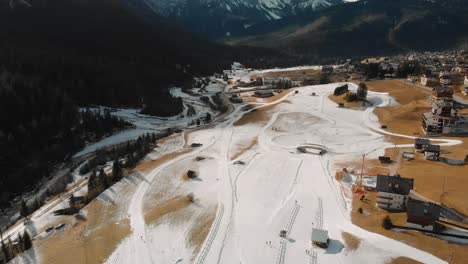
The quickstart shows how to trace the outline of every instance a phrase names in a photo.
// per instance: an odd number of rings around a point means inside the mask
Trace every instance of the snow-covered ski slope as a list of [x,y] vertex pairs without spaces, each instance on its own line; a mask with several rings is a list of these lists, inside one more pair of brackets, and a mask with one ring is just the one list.
[[[386,237],[362,229],[352,224],[350,217],[350,201],[341,191],[334,177],[336,162],[356,159],[366,152],[370,157],[381,155],[386,147],[393,146],[384,141],[383,131],[379,130],[378,122],[371,109],[364,111],[339,108],[327,98],[339,84],[303,87],[292,90],[284,97],[274,102],[258,105],[256,111],[267,117],[240,125],[233,125],[244,113],[240,106],[224,121],[210,128],[194,131],[187,135],[185,144],[202,143],[201,147],[168,160],[148,173],[129,202],[128,211],[132,231],[131,235],[123,240],[111,256],[107,259],[107,263],[294,263],[384,263],[392,258],[403,256],[425,263],[446,263],[435,256]],[[156,221],[147,220],[149,213],[163,201],[185,196],[192,193],[195,198],[193,203],[163,215]],[[330,247],[326,250],[312,247],[311,242],[312,227],[322,227],[329,231]],[[323,146],[327,151],[326,155],[299,154],[295,148],[305,145]],[[388,94],[369,92],[369,99],[376,106],[384,106],[393,102]],[[361,240],[359,248],[354,251],[347,250],[341,232],[350,233]],[[199,224],[201,218],[211,219],[203,240],[198,243],[192,241],[191,236],[207,226]],[[184,180],[182,175],[192,168],[200,174],[198,180]],[[439,139],[443,144],[452,145],[460,141]],[[279,236],[280,230],[288,230],[286,239]],[[203,161],[196,161],[195,157],[205,157]]]

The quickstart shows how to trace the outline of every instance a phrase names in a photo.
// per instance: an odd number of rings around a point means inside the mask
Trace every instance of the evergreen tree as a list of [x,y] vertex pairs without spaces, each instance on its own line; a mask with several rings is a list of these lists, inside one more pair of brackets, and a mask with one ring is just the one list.
[[8,247],[10,258],[13,259],[14,259],[16,255],[16,253],[14,249],[13,244],[10,237],[8,239],[7,249]]
[[322,73],[319,78],[319,84],[327,84],[331,82],[331,80],[330,80],[328,75],[324,73]]
[[97,184],[96,175],[96,170],[93,170],[93,171],[90,176],[88,180],[88,192],[94,192],[96,188]]
[[76,197],[72,194],[69,199],[69,205],[71,208],[75,208],[76,201]]
[[28,232],[25,229],[23,236],[23,238],[24,242],[23,247],[25,251],[30,250],[28,249],[32,248],[32,241],[30,236]]
[[12,253],[10,249],[3,239],[2,237],[1,245],[2,251],[2,252],[6,262],[7,264],[12,258]]
[[106,175],[103,169],[101,169],[98,176],[98,180],[101,190],[103,190],[107,189],[110,185]]
[[34,210],[36,210],[40,208],[41,206],[41,201],[40,203],[39,199],[35,199],[34,202],[33,206]]
[[24,240],[20,232],[18,235],[18,244],[21,251],[24,251]]
[[123,174],[121,165],[118,159],[118,158],[114,160],[112,171],[112,180],[115,182],[119,181],[122,177],[122,173]]
[[127,160],[126,164],[125,164],[127,168],[130,168],[134,166],[136,162],[135,161],[134,157],[132,153],[128,153],[127,156]]
[[27,217],[29,214],[29,209],[25,201],[26,200],[22,200],[21,204],[20,215],[24,217]]
[[359,85],[359,86],[357,90],[357,97],[361,100],[366,100],[367,96],[368,89],[367,91],[367,86],[366,84],[361,82]]
[[207,113],[205,119],[205,123],[209,123],[211,120],[211,114],[209,113]]

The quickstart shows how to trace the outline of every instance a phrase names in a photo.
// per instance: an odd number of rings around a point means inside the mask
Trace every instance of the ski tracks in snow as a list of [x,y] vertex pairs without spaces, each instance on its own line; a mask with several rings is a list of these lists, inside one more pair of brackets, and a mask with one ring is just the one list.
[[212,244],[215,239],[219,229],[221,221],[223,217],[224,213],[224,205],[221,204],[216,217],[215,220],[214,224],[212,226],[207,239],[206,240],[200,253],[195,263],[200,264],[204,263],[205,260],[208,255],[209,252]]

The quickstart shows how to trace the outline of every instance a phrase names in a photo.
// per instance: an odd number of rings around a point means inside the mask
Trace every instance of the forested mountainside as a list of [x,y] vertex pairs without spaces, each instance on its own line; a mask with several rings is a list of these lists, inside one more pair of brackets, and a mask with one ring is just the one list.
[[149,7],[157,13],[170,18],[184,25],[189,29],[195,32],[204,34],[213,38],[217,38],[229,35],[237,36],[242,35],[247,28],[258,23],[275,20],[301,13],[308,13],[323,9],[336,4],[343,4],[346,0],[150,0],[145,2]]
[[5,206],[11,198],[32,187],[36,183],[49,174],[53,165],[62,161],[82,147],[85,141],[92,141],[129,125],[108,115],[99,115],[92,113],[80,113],[77,107],[94,104],[123,107],[140,107],[144,104],[154,113],[164,117],[178,114],[182,108],[181,100],[172,97],[166,89],[173,85],[183,85],[191,82],[193,76],[213,73],[228,67],[235,58],[248,63],[267,65],[271,63],[287,62],[288,58],[266,50],[254,48],[232,48],[209,42],[166,22],[151,11],[145,10],[139,1],[130,0],[124,2],[108,0],[0,0],[0,144],[2,151],[0,155],[0,206]]
[[401,0],[369,0],[341,5],[336,5],[319,12],[294,16],[272,22],[249,27],[249,37],[226,40],[231,43],[261,46],[278,47],[295,53],[304,55],[311,59],[316,59],[330,57],[353,57],[396,53],[414,50],[441,50],[466,47],[468,38],[468,16],[466,16],[468,9],[466,2],[458,0],[440,0],[436,1],[416,0],[411,1]]

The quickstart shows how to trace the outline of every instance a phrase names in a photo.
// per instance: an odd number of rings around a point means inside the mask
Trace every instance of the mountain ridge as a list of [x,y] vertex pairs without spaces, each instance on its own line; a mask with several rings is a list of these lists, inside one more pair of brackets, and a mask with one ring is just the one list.
[[175,0],[145,0],[144,3],[153,11],[166,17],[171,18],[197,33],[201,33],[214,38],[225,36],[242,34],[243,30],[251,26],[261,22],[276,20],[303,12],[309,12],[323,9],[338,4],[343,4],[350,0]]
[[464,14],[468,13],[468,8],[464,2],[459,0],[440,0],[436,1],[418,0],[411,1],[399,0],[388,1],[382,0],[367,0],[343,5],[336,5],[321,11],[293,16],[271,22],[254,25],[246,30],[246,36],[237,38],[225,38],[226,42],[233,45],[237,44],[278,48],[307,57],[312,60],[327,57],[356,57],[393,54],[411,51],[434,51],[451,49],[466,48],[468,39],[468,17]]

